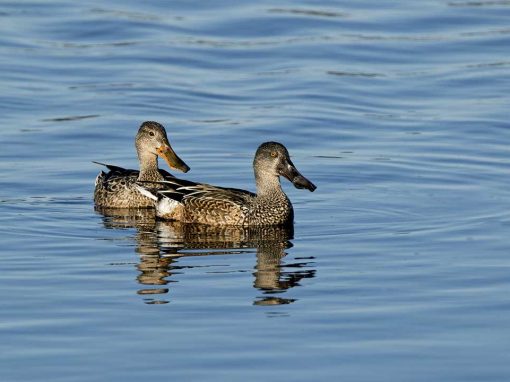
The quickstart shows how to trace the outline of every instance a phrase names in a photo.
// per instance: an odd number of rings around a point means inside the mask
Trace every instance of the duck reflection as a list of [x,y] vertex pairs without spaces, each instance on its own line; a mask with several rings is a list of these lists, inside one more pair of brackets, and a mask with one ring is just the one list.
[[252,253],[256,250],[256,264],[253,274],[254,278],[253,286],[263,294],[254,300],[254,305],[276,305],[293,303],[294,299],[281,297],[282,293],[298,285],[302,279],[314,277],[316,269],[311,269],[312,257],[303,258],[291,264],[282,264],[282,260],[287,254],[286,250],[292,247],[293,227],[217,227],[156,220],[154,210],[135,210],[97,209],[103,217],[103,223],[106,228],[115,229],[136,228],[136,252],[141,256],[137,268],[139,272],[137,279],[139,284],[145,286],[137,292],[145,297],[145,302],[151,304],[162,304],[170,302],[163,298],[169,291],[168,284],[175,282],[172,278],[173,274],[184,273],[187,267],[180,266],[178,262],[180,257],[223,255],[234,255],[244,253]]

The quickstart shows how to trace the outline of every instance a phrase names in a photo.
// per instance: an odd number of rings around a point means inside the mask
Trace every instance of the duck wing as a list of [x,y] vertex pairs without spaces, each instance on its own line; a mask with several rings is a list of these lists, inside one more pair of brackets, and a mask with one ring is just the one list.
[[[126,180],[128,179],[135,183],[139,175],[139,170],[130,169],[126,169],[118,166],[107,164],[95,161],[92,161],[93,163],[101,165],[106,167],[109,171],[108,173],[103,172],[100,174],[101,182],[115,182],[119,180]],[[175,177],[168,172],[162,169],[158,169],[161,175],[166,179],[172,179]]]
[[127,169],[117,166],[94,161],[92,162],[106,167],[110,171],[106,172],[102,171],[99,175],[96,180],[96,186],[98,182],[102,182],[105,188],[107,184],[116,183],[122,180],[124,181],[129,180],[134,182],[138,178],[139,170]]
[[164,185],[164,188],[156,191],[162,197],[169,198],[183,204],[200,204],[225,203],[243,206],[246,204],[247,200],[256,196],[254,193],[241,189],[220,187],[176,178],[172,178],[158,183]]

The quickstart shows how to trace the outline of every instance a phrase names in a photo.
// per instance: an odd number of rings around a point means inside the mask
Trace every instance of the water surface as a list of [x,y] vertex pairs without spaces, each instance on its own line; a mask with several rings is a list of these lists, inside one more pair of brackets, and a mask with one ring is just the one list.
[[[133,381],[141,379],[223,380],[472,381],[507,381],[510,375],[509,232],[510,228],[509,175],[510,1],[369,1],[261,2],[223,1],[198,5],[190,2],[73,2],[45,1],[5,2],[0,5],[0,239],[0,302],[0,379],[4,381]],[[296,209],[294,230],[203,229],[156,221],[150,212],[95,211],[92,201],[94,179],[100,169],[92,160],[136,168],[133,138],[141,121],[155,120],[165,124],[174,149],[193,169],[184,178],[254,191],[251,163],[256,147],[265,140],[284,142],[299,170],[319,187],[314,194],[283,184]]]

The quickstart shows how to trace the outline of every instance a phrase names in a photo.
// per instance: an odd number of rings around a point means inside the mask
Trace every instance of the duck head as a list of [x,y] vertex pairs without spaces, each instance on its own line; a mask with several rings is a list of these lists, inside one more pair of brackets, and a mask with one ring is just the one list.
[[288,151],[285,146],[277,142],[266,142],[260,145],[255,155],[254,166],[256,177],[260,176],[260,174],[265,174],[262,176],[282,176],[286,178],[298,189],[307,189],[312,192],[316,189],[316,186],[299,172],[291,160]]
[[190,168],[176,154],[169,143],[165,129],[162,125],[157,122],[151,121],[147,121],[142,123],[136,136],[135,142],[137,151],[140,159],[142,159],[146,154],[159,156],[166,161],[170,168],[184,172],[184,173],[188,172]]

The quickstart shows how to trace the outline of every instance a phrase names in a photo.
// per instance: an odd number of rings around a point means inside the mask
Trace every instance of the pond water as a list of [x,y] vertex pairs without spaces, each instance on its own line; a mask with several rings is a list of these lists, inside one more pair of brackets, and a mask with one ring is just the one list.
[[[510,123],[510,2],[505,0],[351,1],[223,1],[211,2],[115,1],[107,2],[25,1],[0,3],[0,303],[0,381],[137,381],[143,379],[282,381],[338,380],[366,381],[508,381],[510,377],[510,192],[509,185]],[[295,165],[318,187],[314,194],[281,181],[295,208],[294,230],[275,228],[246,230],[231,228],[221,230],[156,221],[150,211],[95,211],[92,199],[95,177],[100,169],[92,160],[137,168],[133,140],[139,125],[147,119],[164,123],[175,151],[192,169],[178,177],[254,191],[252,158],[259,143],[273,139],[287,145]]]

